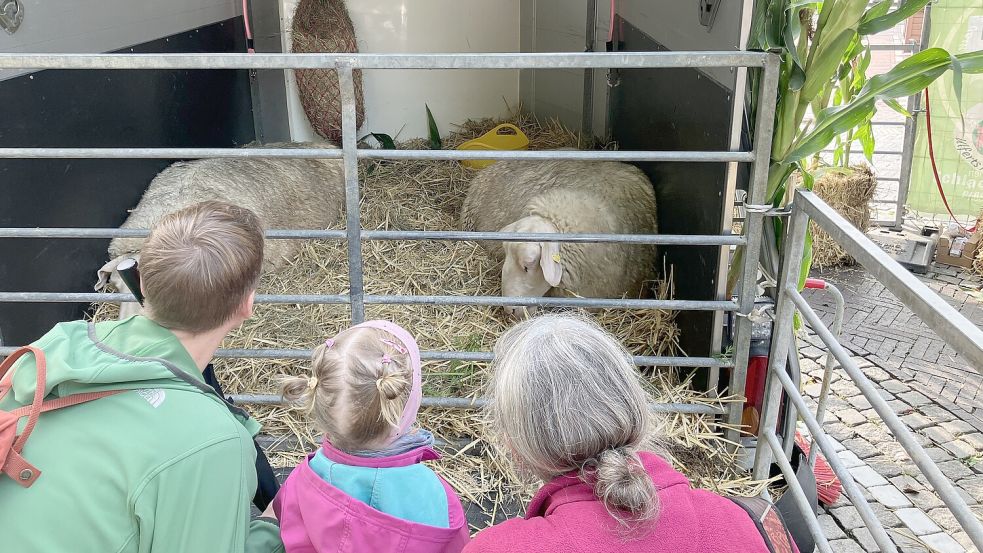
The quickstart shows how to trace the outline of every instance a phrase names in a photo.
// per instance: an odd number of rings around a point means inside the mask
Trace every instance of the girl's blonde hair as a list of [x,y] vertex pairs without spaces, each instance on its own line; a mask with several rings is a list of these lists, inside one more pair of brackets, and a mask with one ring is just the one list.
[[318,347],[312,353],[312,377],[287,377],[282,380],[282,394],[286,400],[311,410],[315,422],[335,447],[349,451],[372,449],[385,446],[387,437],[398,426],[412,386],[412,370],[410,358],[405,349],[396,347],[396,338],[383,330],[372,328],[351,328]]
[[647,397],[630,356],[614,337],[589,320],[567,316],[545,315],[518,324],[502,335],[496,344],[493,371],[488,390],[490,423],[508,454],[514,456],[520,469],[545,481],[577,469],[582,480],[592,486],[595,493],[615,519],[624,524],[648,521],[656,516],[658,499],[651,479],[643,467],[637,452],[648,437],[650,416]]

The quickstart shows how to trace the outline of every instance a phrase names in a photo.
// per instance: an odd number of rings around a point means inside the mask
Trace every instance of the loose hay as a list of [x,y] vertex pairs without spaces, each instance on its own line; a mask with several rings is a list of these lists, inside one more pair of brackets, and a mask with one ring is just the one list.
[[[848,174],[832,171],[827,172],[815,182],[813,192],[864,233],[870,226],[870,215],[869,204],[876,190],[877,181],[870,167],[864,164],[852,166],[853,172]],[[811,225],[813,244],[813,264],[821,269],[834,266],[853,265],[856,261],[833,239],[814,222]]]
[[[360,166],[362,178],[362,227],[370,229],[409,230],[456,230],[457,216],[473,171],[449,161],[363,161]],[[500,295],[500,268],[476,243],[443,241],[370,241],[363,243],[366,294]],[[436,463],[437,469],[489,522],[516,515],[523,501],[529,499],[533,488],[514,477],[506,460],[483,440],[481,412],[424,408],[418,421],[441,439],[460,446]],[[709,416],[673,415],[655,417],[661,439],[657,446],[700,487],[727,493],[756,494],[764,483],[754,482],[738,468]],[[366,306],[367,317],[391,319],[414,332],[422,349],[488,351],[507,325],[497,308],[476,306]],[[259,304],[255,316],[227,338],[223,348],[312,348],[348,325],[348,306],[328,305],[311,306]],[[345,294],[348,281],[345,243],[331,241],[309,241],[286,267],[263,277],[259,291],[274,294]],[[669,355],[679,353],[678,332],[672,312],[603,310],[593,315],[638,355]],[[266,435],[289,438],[271,451],[271,462],[278,466],[293,466],[318,443],[319,434],[299,411],[277,406],[250,406],[250,410],[262,424]],[[215,365],[228,393],[277,393],[277,378],[284,374],[306,374],[310,369],[307,361],[256,359],[217,359]],[[478,397],[487,378],[487,366],[481,362],[424,362],[425,395]],[[657,401],[722,405],[726,400],[694,392],[675,370],[648,370],[647,385]],[[580,138],[554,121],[541,123],[525,115],[515,115],[509,119],[530,137],[530,150],[577,146]],[[450,148],[483,133],[502,121],[488,120],[466,122],[444,142]],[[671,298],[671,276],[652,285],[658,298]],[[96,318],[113,318],[115,305],[99,307]],[[425,148],[423,141],[409,141],[402,148]]]

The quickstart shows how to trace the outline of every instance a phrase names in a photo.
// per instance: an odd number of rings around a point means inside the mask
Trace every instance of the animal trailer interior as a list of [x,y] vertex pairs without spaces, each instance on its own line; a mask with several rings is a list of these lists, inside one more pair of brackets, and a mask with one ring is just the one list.
[[[402,140],[426,135],[425,103],[446,132],[466,120],[503,116],[520,105],[543,121],[554,117],[566,127],[628,150],[724,150],[741,147],[742,112],[736,111],[733,90],[744,72],[736,68],[624,70],[364,71],[365,120],[358,134],[386,132]],[[0,147],[231,147],[250,143],[313,139],[314,135],[299,102],[293,72],[280,70],[56,70],[0,72],[0,104],[6,106]],[[360,52],[529,52],[712,50],[737,50],[749,23],[749,2],[723,2],[712,15],[699,13],[698,2],[620,0],[613,15],[605,2],[538,0],[401,2],[394,0],[348,2]],[[80,3],[19,0],[24,18],[14,33],[0,33],[0,50],[7,52],[90,52],[187,53],[246,52],[251,43],[257,52],[289,52],[294,0],[250,3],[249,40],[239,1],[107,1],[97,11]],[[119,227],[155,175],[174,160],[156,159],[0,159],[4,205],[0,218],[1,227]],[[719,234],[731,225],[734,192],[747,184],[747,164],[639,162],[655,186],[660,234]],[[5,291],[81,292],[91,289],[97,269],[106,261],[107,239],[37,239],[0,240],[0,280]],[[665,247],[661,267],[672,271],[675,299],[722,300],[728,247]],[[82,316],[91,305],[87,303],[6,303],[0,310],[0,331],[4,345],[26,344],[57,322]],[[680,349],[693,357],[720,353],[724,323],[721,312],[688,311],[677,314]]]

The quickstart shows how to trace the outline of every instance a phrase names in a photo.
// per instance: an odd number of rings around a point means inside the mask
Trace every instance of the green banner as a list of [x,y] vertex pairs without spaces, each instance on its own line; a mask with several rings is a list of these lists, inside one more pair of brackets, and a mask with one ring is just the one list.
[[[940,179],[950,206],[955,214],[975,216],[983,209],[983,75],[963,75],[961,110],[953,88],[953,75],[950,71],[930,86],[931,116],[934,152]],[[944,0],[931,6],[928,47],[941,47],[954,54],[983,49],[983,0]],[[917,119],[917,131],[913,154],[908,200],[908,205],[916,211],[939,214],[947,213],[933,175],[929,156],[925,117],[921,114]]]

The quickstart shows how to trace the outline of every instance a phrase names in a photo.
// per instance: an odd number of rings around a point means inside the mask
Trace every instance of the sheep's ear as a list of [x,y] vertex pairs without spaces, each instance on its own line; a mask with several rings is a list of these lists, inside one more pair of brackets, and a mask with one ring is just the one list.
[[98,280],[94,287],[95,291],[102,291],[112,279],[113,273],[120,262],[130,256],[126,255],[122,255],[108,262],[97,271]]
[[544,242],[540,244],[541,246],[541,252],[540,263],[545,279],[549,285],[555,287],[559,285],[562,277],[562,267],[559,249],[559,243],[555,242]]

